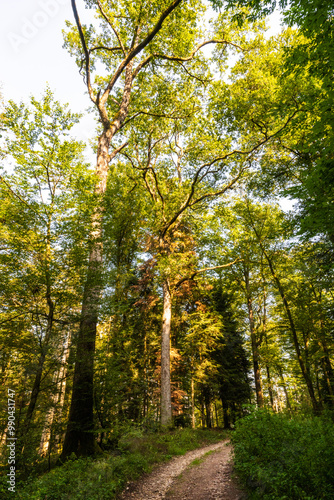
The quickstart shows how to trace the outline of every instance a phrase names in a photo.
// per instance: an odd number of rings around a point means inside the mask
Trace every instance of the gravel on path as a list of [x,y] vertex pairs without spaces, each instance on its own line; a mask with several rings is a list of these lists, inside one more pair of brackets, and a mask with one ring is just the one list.
[[[129,484],[120,497],[120,500],[159,500],[163,499],[174,500],[246,500],[246,495],[239,489],[237,483],[231,476],[232,471],[231,456],[232,448],[228,441],[223,441],[218,443],[188,452],[184,456],[172,458],[168,463],[160,465],[151,473],[147,474],[137,481]],[[194,460],[203,458],[201,463],[190,466]],[[212,453],[205,456],[208,452]]]

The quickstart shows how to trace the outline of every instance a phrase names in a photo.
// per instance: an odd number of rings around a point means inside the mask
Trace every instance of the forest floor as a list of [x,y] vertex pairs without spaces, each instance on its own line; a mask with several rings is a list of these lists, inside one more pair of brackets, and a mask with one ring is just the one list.
[[246,500],[246,495],[240,488],[232,473],[232,447],[228,441],[221,442],[188,452],[183,456],[174,458],[167,463],[160,465],[137,481],[130,483],[120,496],[120,500],[196,500]]

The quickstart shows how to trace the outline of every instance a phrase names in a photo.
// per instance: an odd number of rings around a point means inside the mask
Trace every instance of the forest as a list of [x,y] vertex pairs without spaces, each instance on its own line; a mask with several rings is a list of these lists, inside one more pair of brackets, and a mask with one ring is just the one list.
[[[234,469],[249,499],[334,499],[334,194],[334,4],[317,0],[226,0],[71,0],[73,15],[64,28],[64,49],[70,53],[86,89],[86,103],[97,126],[86,143],[77,139],[74,132],[82,117],[59,99],[47,84],[43,96],[32,96],[29,102],[15,102],[3,94],[0,115],[0,270],[1,406],[0,413],[0,498],[65,500],[70,499],[104,500],[116,498],[128,481],[150,470],[153,464],[228,437],[234,446]],[[268,36],[268,15],[280,10],[282,32]],[[81,22],[86,9],[91,13],[91,24]],[[95,163],[88,160],[87,150],[94,153]]]

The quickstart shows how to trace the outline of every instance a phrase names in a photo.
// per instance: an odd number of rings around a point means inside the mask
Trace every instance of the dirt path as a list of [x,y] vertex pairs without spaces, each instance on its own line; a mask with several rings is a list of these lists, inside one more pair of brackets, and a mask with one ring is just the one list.
[[246,498],[245,494],[240,490],[232,476],[231,454],[232,448],[227,440],[219,443],[191,451],[181,457],[177,457],[165,464],[158,466],[152,473],[145,476],[138,481],[130,484],[120,497],[121,500],[193,500],[241,500]]

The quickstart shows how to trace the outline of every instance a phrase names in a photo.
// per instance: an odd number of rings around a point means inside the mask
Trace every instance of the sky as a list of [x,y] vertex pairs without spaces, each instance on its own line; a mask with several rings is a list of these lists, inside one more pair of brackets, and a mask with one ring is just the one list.
[[[27,102],[31,94],[38,98],[43,92],[48,84],[55,94],[56,99],[63,103],[69,103],[71,111],[84,113],[90,105],[90,101],[85,92],[85,86],[74,60],[62,46],[63,42],[62,31],[65,27],[65,19],[73,21],[73,16],[70,0],[1,0],[0,5],[0,83],[3,96],[6,102],[11,99],[17,102],[22,101]],[[95,128],[93,117],[86,113],[80,126],[76,131],[77,138],[83,140],[89,139]],[[83,18],[87,13],[83,7],[83,2],[78,0],[78,7]]]

